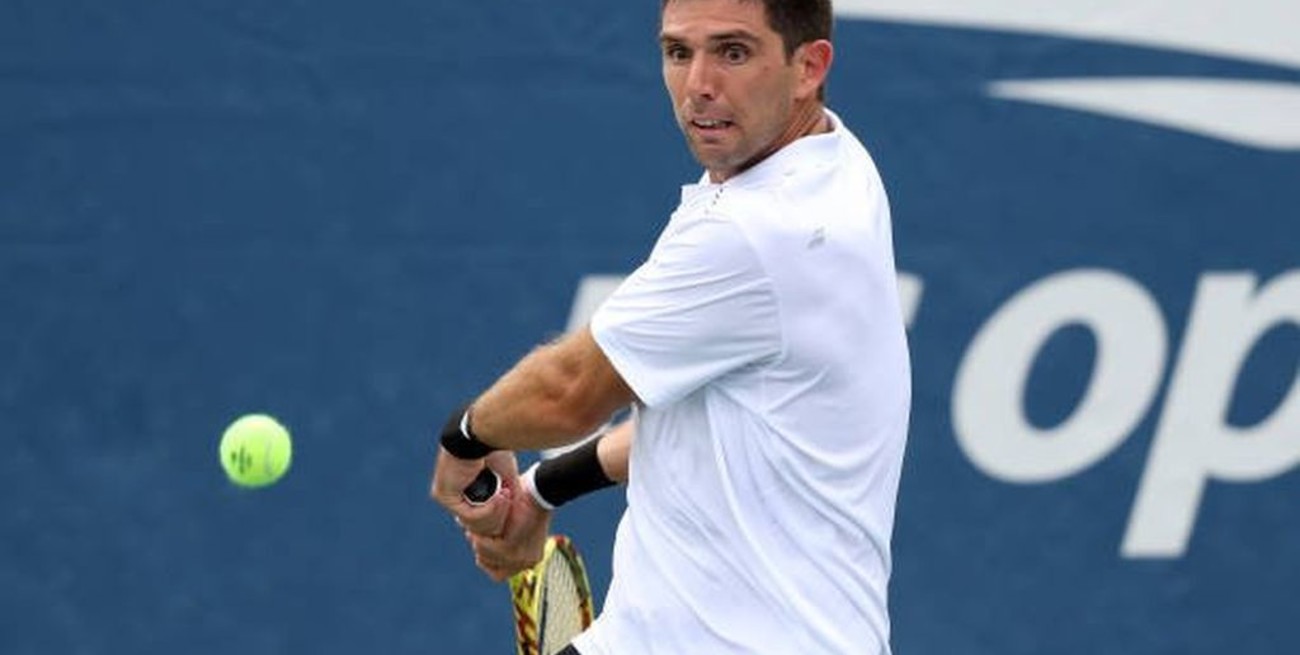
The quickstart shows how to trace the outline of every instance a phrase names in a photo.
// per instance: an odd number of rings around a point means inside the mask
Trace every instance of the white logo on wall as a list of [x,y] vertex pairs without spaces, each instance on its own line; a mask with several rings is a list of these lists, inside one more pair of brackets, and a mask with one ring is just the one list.
[[[1059,0],[1052,2],[1031,2],[1024,0],[836,0],[836,13],[842,17],[1048,34],[1203,54],[1300,71],[1300,39],[1295,35],[1300,22],[1300,4],[1275,0]],[[992,81],[987,91],[995,97],[1077,110],[1156,125],[1254,148],[1278,150],[1300,150],[1300,84],[1281,80],[1189,77],[1092,77],[1082,78]]]

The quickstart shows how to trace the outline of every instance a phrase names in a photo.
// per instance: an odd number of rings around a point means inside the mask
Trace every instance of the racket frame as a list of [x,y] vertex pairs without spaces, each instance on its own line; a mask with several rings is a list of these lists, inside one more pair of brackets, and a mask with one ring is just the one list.
[[509,579],[516,633],[517,655],[541,655],[546,644],[542,643],[542,608],[543,594],[541,588],[548,566],[568,566],[575,582],[579,598],[579,608],[583,629],[591,625],[594,615],[592,597],[584,563],[570,539],[563,535],[553,535],[547,538],[542,558],[534,567],[517,573]]

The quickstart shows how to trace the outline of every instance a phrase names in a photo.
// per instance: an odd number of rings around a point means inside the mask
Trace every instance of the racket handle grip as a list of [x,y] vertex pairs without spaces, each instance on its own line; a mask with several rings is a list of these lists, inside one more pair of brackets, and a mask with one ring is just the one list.
[[462,495],[466,502],[475,506],[484,504],[496,494],[502,482],[496,472],[489,468],[484,468],[472,482],[463,490]]

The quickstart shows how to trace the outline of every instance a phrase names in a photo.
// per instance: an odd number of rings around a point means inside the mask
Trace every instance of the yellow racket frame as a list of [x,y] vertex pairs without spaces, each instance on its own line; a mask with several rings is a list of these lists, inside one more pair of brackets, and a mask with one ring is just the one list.
[[592,598],[584,563],[570,539],[562,535],[551,535],[547,540],[542,558],[533,568],[517,573],[508,580],[512,599],[518,655],[541,655],[543,646],[540,642],[539,627],[541,622],[542,598],[541,587],[548,566],[568,566],[577,585],[582,626],[583,630],[590,625],[594,615]]

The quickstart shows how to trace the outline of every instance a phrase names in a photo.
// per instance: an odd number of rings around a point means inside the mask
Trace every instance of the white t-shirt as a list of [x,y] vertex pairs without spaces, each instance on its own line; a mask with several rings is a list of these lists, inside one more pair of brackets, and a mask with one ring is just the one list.
[[833,114],[834,131],[800,139],[723,184],[700,183],[683,187],[682,200],[648,258],[597,311],[591,325],[597,343],[642,402],[635,409],[636,435],[631,453],[627,508],[617,530],[611,586],[597,622],[574,643],[584,655],[889,654],[887,587],[891,564],[890,541],[910,408],[910,365],[897,292],[888,201],[873,162],[860,143]]

